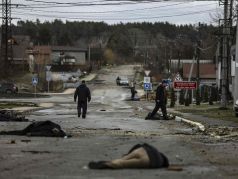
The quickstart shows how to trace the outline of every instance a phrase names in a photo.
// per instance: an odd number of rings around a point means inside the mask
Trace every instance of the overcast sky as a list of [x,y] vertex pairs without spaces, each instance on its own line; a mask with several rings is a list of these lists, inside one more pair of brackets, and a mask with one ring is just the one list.
[[[28,20],[35,21],[37,18],[41,21],[52,21],[55,19],[60,19],[63,21],[98,21],[96,22],[103,21],[109,24],[132,22],[164,22],[166,21],[175,24],[198,24],[198,22],[210,24],[212,22],[215,26],[214,20],[217,16],[217,14],[222,12],[222,6],[219,6],[219,1],[164,1],[154,0],[153,2],[143,1],[125,1],[91,0],[12,0],[12,16],[14,24],[17,20],[13,18],[19,18],[21,20]],[[14,5],[18,3],[18,6]]]

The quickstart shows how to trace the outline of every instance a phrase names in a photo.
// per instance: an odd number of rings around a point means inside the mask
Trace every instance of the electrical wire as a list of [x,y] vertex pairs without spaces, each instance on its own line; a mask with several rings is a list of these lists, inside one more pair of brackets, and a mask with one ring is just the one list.
[[217,44],[214,44],[210,46],[205,48],[197,47],[199,49],[203,52],[212,48]]
[[[192,15],[205,13],[213,11],[215,11],[218,9],[207,9],[209,10],[200,11],[185,13],[170,15],[157,16],[149,17],[142,17],[126,18],[103,18],[104,21],[105,20],[139,20],[144,19],[144,20],[160,18],[165,18],[181,16]],[[74,17],[58,16],[53,16],[40,14],[28,13],[15,13],[18,15],[32,15],[41,17],[56,18],[60,18],[65,19],[65,18],[73,20],[80,20],[78,19],[83,20],[81,19],[88,20],[103,20],[101,19],[99,19],[95,17],[92,19],[93,18],[83,17],[85,18],[79,17]]]
[[[187,3],[188,2],[184,2],[180,3],[166,5],[153,7],[144,8],[132,9],[122,10],[106,11],[97,11],[91,12],[93,11],[76,12],[72,11],[74,12],[60,11],[52,11],[36,10],[34,8],[34,11],[44,12],[48,12],[63,13],[76,13],[80,14],[87,13],[93,13],[95,14],[100,13],[98,14],[103,13],[113,13],[111,12],[115,13],[120,12],[118,13],[123,12],[128,12],[137,11],[146,10],[157,9],[167,7],[175,6]],[[211,5],[213,4],[209,4],[207,5]],[[26,9],[25,7],[24,10]],[[33,8],[28,8],[31,9]],[[205,6],[204,4],[203,6]]]
[[[38,17],[53,18],[70,20],[74,20],[107,21],[105,20],[114,21],[112,20],[119,21],[123,21],[144,20],[149,20],[161,18],[169,18],[179,16],[183,16],[201,14],[211,12],[211,13],[218,9],[211,9],[200,11],[182,13],[172,14],[167,15],[167,14],[156,16],[148,17],[148,12],[141,12],[148,10],[156,10],[160,9],[159,13],[164,10],[169,11],[173,9],[178,10],[183,10],[186,8],[199,7],[204,6],[215,5],[214,3],[193,5],[185,7],[178,7],[183,4],[188,4],[195,1],[188,1],[186,2],[180,2],[158,6],[139,8],[128,9],[131,6],[127,6],[127,9],[119,10],[99,11],[91,11],[87,12],[87,11],[81,12],[73,11],[69,12],[65,11],[57,11],[51,10],[53,11],[41,10],[44,6],[40,6],[28,7],[27,5],[16,8],[12,12],[13,15],[28,16],[35,16],[37,19]],[[111,6],[112,4],[122,8],[121,4],[127,5],[131,5],[131,1],[135,4],[148,3],[160,3],[162,2],[167,3],[168,1],[157,0],[153,1],[135,1],[125,0],[120,1],[116,1],[116,4],[114,0],[110,1],[111,0],[96,0],[89,2],[61,2],[38,0],[24,0],[28,2],[41,3],[45,3],[44,9],[54,7],[64,7],[66,8],[70,6],[74,6],[74,7],[87,5],[89,7],[96,5],[107,5]],[[129,12],[128,16],[129,15],[137,15],[137,17],[126,17],[126,18],[118,16],[116,13],[121,13],[123,12]],[[99,14],[108,14],[107,17],[99,16]],[[79,14],[83,14],[83,16],[78,17],[73,14]],[[98,16],[90,16],[90,14],[94,14]],[[69,18],[69,14],[72,14],[72,15]],[[175,8],[169,8],[173,6]],[[22,9],[25,12],[21,12]],[[137,12],[134,14],[131,12]],[[124,13],[119,15],[125,15]],[[152,12],[154,11],[149,11]]]
[[[144,10],[159,9],[167,7],[176,6],[177,6],[176,9],[178,9],[178,5],[184,4],[188,2],[181,2],[183,3],[169,4],[161,6],[159,6],[147,8],[132,9],[128,10],[112,11],[101,11],[91,12],[93,11],[85,12],[77,12],[73,11],[69,12],[65,11],[52,11],[38,10],[34,9],[34,12],[41,12],[54,13],[58,13],[75,14],[101,14],[112,13],[123,12],[127,12],[129,11],[130,13],[136,11]],[[198,7],[213,5],[215,3],[211,3],[209,4],[193,5],[192,6],[184,7],[181,9],[190,8],[191,8],[195,6]],[[171,10],[174,8],[167,9],[169,8],[165,9],[166,11]],[[24,10],[26,10],[25,8]],[[32,8],[31,10],[33,10]]]
[[[118,1],[108,1],[110,2],[115,2],[113,3],[109,3],[106,1],[107,3],[104,3],[105,1],[102,1],[103,3],[92,3],[94,2],[87,3],[83,2],[85,3],[80,2],[74,3],[65,3],[57,2],[39,1],[31,0],[27,0],[25,1],[37,2],[46,3],[44,4],[33,4],[29,5],[29,7],[34,8],[42,8],[63,7],[81,6],[110,6],[127,5],[142,4],[158,2],[163,2],[163,0],[153,1]],[[33,7],[37,5],[39,6],[37,7]],[[50,5],[52,6],[49,6]]]

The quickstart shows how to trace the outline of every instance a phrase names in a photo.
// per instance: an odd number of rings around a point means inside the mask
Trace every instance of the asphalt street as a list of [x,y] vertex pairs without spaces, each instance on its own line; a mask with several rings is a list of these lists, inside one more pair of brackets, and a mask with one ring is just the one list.
[[[51,94],[50,98],[24,99],[7,99],[10,101],[28,101],[38,103],[53,104],[43,109],[33,111],[26,116],[31,122],[0,122],[0,131],[9,130],[22,129],[33,121],[39,121],[50,120],[60,125],[68,133],[72,135],[72,138],[31,137],[23,136],[0,136],[0,179],[28,179],[32,178],[41,179],[96,178],[100,179],[145,178],[235,178],[238,176],[237,161],[237,142],[232,141],[224,143],[224,141],[217,141],[210,136],[205,135],[188,125],[174,120],[162,121],[164,120],[146,120],[144,119],[148,112],[153,109],[154,103],[145,101],[130,101],[126,100],[130,97],[130,91],[127,87],[117,86],[115,80],[117,76],[126,76],[130,79],[134,79],[135,70],[139,68],[131,65],[125,65],[121,66],[111,67],[101,69],[93,81],[87,82],[92,94],[92,99],[88,106],[87,119],[77,118],[76,104],[73,100],[73,96],[74,88],[71,93],[61,94]],[[88,169],[87,165],[90,161],[107,160],[118,158],[127,152],[134,144],[147,142],[157,148],[167,156],[171,164],[179,165],[184,169],[181,171],[170,171],[166,169],[133,169],[111,170],[96,170]]]

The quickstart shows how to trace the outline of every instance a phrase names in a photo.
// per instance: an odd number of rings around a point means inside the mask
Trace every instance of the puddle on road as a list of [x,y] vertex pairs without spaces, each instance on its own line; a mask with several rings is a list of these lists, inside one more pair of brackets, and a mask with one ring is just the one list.
[[175,132],[173,133],[178,134],[188,135],[192,135],[196,134],[197,130],[195,130],[192,128],[175,128],[174,130]]
[[131,109],[133,107],[131,106],[123,106],[121,107],[117,108],[119,109]]
[[56,111],[57,110],[49,109],[43,109],[45,110],[40,110],[36,112],[45,113],[55,113]]
[[52,115],[50,114],[59,115],[68,115],[75,114],[76,109],[75,111],[75,109],[70,110],[66,110],[62,111],[61,109],[43,109],[45,110],[40,110],[36,112],[35,113],[35,114],[44,115]]
[[71,104],[59,104],[59,105],[65,107],[69,107],[73,105]]

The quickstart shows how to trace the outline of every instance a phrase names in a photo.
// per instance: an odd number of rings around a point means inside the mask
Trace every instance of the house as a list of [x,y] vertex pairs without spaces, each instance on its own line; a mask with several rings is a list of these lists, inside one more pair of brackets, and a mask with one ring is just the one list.
[[45,65],[50,64],[52,63],[50,58],[51,56],[51,47],[49,46],[34,46],[33,48],[35,60],[35,63],[39,65]]
[[60,46],[52,46],[51,49],[51,59],[53,64],[64,65],[85,65],[86,63],[86,58],[88,49],[78,48],[78,47]]
[[14,64],[27,64],[27,61],[28,57],[26,53],[26,49],[28,49],[30,45],[30,37],[28,36],[13,36],[13,38],[15,42],[12,46],[12,50],[13,56],[11,63]]
[[[183,64],[191,64],[195,62],[195,60],[193,59],[171,59],[170,64],[170,68],[171,72],[179,72],[179,71],[183,66]],[[201,64],[212,64],[213,62],[214,61],[210,59],[204,60],[206,59],[200,59],[199,62]]]
[[[199,73],[200,85],[207,85],[212,86],[210,85],[216,84],[216,65],[214,64],[209,64],[203,63],[205,64],[199,64]],[[184,63],[182,67],[183,68],[183,72],[182,77],[184,81],[188,80],[189,78],[191,67],[192,69],[192,64],[186,63]],[[193,64],[193,67],[191,75],[191,81],[195,81],[197,78],[197,64]]]

